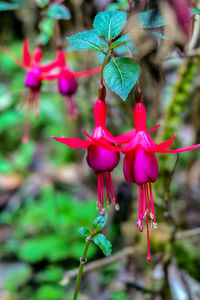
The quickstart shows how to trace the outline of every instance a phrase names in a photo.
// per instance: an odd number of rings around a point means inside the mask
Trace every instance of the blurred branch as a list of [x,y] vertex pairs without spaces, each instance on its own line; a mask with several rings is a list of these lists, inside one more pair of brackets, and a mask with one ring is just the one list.
[[200,227],[192,229],[189,230],[186,230],[181,232],[177,232],[175,236],[176,239],[181,239],[188,238],[193,236],[198,235],[200,234]]
[[[87,264],[84,269],[83,274],[86,274],[97,270],[112,264],[118,262],[128,256],[130,256],[137,253],[139,248],[137,247],[127,247],[123,249],[124,250],[118,252],[110,257],[105,258],[97,260],[93,262]],[[200,234],[200,227],[189,230],[186,230],[175,234],[175,239],[182,239],[191,237]],[[70,270],[65,273],[62,280],[60,284],[64,286],[68,284],[71,280],[75,279],[78,273],[78,267],[74,269]]]
[[[127,247],[120,251],[110,257],[105,258],[97,260],[88,264],[87,265],[84,269],[83,274],[89,273],[90,272],[95,271],[99,269],[109,265],[117,262],[128,256],[135,254],[138,250],[138,247]],[[70,280],[75,279],[78,273],[78,268],[75,268],[65,273],[63,278],[61,282],[61,285],[66,285],[68,284]]]

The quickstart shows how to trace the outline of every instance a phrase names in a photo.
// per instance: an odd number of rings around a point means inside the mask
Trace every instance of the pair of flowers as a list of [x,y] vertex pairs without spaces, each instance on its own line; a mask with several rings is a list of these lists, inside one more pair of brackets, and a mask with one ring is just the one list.
[[[39,97],[43,81],[46,80],[50,81],[57,80],[58,86],[58,90],[60,94],[66,97],[67,103],[67,113],[74,118],[78,117],[77,116],[77,109],[76,104],[73,99],[73,95],[76,93],[78,86],[77,78],[89,76],[96,73],[100,71],[101,67],[99,67],[89,70],[81,72],[74,72],[68,67],[65,55],[60,44],[57,48],[57,51],[55,60],[47,64],[41,64],[43,54],[42,50],[41,45],[37,45],[37,46],[31,55],[29,48],[29,41],[28,39],[24,41],[22,48],[22,60],[19,60],[7,47],[3,47],[4,52],[11,56],[16,63],[26,72],[24,83],[24,85],[28,90],[28,95],[26,90],[22,95],[22,98],[25,98],[27,107],[29,110],[33,110],[35,112],[35,116],[37,116],[39,112]],[[23,142],[28,142],[29,133],[30,121],[28,121],[23,138]]]
[[118,165],[120,158],[119,152],[124,153],[123,171],[125,179],[129,182],[139,184],[139,209],[137,223],[137,227],[141,233],[143,230],[143,222],[146,220],[148,253],[147,260],[151,260],[149,236],[149,218],[152,227],[156,229],[157,227],[151,183],[155,182],[158,177],[158,163],[155,153],[178,153],[195,149],[200,147],[200,144],[173,150],[167,150],[172,145],[175,135],[170,140],[157,144],[150,137],[149,133],[159,127],[159,125],[147,131],[146,126],[146,112],[145,107],[142,101],[142,93],[140,90],[137,99],[133,112],[133,116],[135,124],[135,128],[130,131],[119,136],[115,137],[107,130],[105,125],[107,108],[104,95],[106,94],[101,92],[101,97],[97,100],[94,109],[95,127],[91,136],[84,131],[85,135],[89,138],[86,140],[61,137],[62,138],[54,137],[52,138],[73,148],[83,148],[87,149],[87,163],[94,171],[97,176],[97,192],[98,196],[97,205],[97,209],[104,210],[104,182],[105,182],[108,204],[114,203],[116,209],[119,209],[112,181],[111,174],[112,170]]

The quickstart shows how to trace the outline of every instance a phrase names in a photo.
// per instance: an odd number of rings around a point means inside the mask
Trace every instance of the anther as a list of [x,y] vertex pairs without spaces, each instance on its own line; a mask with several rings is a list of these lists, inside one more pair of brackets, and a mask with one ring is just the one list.
[[152,212],[150,212],[150,217],[153,221],[154,217],[154,216]]
[[120,209],[120,208],[119,204],[117,204],[116,203],[115,208],[118,212]]

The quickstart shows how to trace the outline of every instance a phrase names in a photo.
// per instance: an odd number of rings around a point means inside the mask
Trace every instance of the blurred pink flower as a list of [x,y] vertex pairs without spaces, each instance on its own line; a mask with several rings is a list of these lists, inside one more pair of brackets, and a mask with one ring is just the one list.
[[190,8],[189,4],[187,0],[168,0],[170,5],[171,5],[176,15],[177,20],[181,28],[187,37],[189,37],[191,33],[192,25],[192,20],[191,15]]
[[[40,45],[37,46],[32,55],[29,50],[29,39],[24,41],[22,48],[22,60],[18,59],[7,47],[2,47],[3,51],[7,53],[20,67],[24,69],[26,73],[24,82],[24,86],[29,89],[28,95],[26,91],[22,94],[21,99],[26,101],[26,105],[28,110],[33,110],[36,117],[39,112],[39,96],[42,84],[42,80],[44,80],[43,73],[47,73],[57,66],[57,62],[55,61],[51,63],[45,65],[41,65],[42,54],[42,50]],[[28,141],[29,137],[30,119],[28,120],[24,133],[22,140],[24,143]],[[28,118],[29,119],[29,115]]]
[[58,49],[57,54],[57,62],[59,70],[56,74],[48,74],[44,79],[51,80],[57,79],[58,81],[58,89],[61,95],[66,96],[67,104],[67,113],[73,117],[75,120],[77,117],[77,107],[75,102],[73,98],[73,96],[77,91],[78,87],[78,83],[76,79],[77,78],[82,77],[86,77],[94,74],[100,71],[102,67],[99,67],[89,70],[81,72],[74,72],[70,70],[67,64],[65,54],[62,49]]

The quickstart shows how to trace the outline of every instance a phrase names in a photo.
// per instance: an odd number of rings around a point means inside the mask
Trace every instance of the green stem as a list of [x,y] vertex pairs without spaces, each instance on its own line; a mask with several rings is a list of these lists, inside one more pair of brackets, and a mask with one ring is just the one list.
[[101,82],[103,85],[103,72],[106,65],[106,63],[107,57],[111,50],[110,47],[105,54],[105,56],[102,64],[101,73]]
[[83,272],[83,270],[84,266],[87,261],[87,257],[86,259],[88,249],[90,244],[92,240],[92,236],[91,236],[87,238],[86,239],[86,243],[83,255],[80,259],[79,271],[77,277],[75,289],[73,300],[76,300],[78,295],[80,284]]

